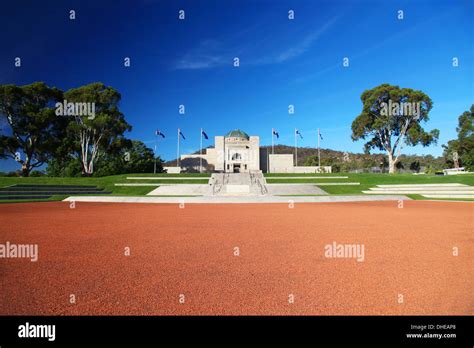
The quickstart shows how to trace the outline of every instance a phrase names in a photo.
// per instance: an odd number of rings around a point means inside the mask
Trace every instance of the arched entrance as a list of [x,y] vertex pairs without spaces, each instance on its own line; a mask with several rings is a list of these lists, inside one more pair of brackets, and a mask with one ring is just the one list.
[[231,159],[233,163],[233,172],[236,173],[240,173],[242,169],[242,162],[241,164],[242,158],[242,154],[237,152],[232,155]]

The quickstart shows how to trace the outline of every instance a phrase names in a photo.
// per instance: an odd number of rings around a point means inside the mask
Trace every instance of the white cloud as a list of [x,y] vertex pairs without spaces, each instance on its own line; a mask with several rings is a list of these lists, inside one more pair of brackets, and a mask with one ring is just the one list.
[[[251,36],[246,38],[242,38],[243,35],[238,35],[238,43],[236,43],[237,38],[224,40],[217,40],[207,39],[200,42],[197,46],[185,53],[183,57],[176,62],[173,68],[177,70],[186,70],[207,69],[232,64],[232,60],[234,56],[245,57],[246,65],[265,65],[282,63],[290,60],[302,55],[308,51],[311,47],[326,31],[330,29],[340,16],[339,15],[332,18],[317,29],[304,36],[292,46],[279,51],[274,48],[281,46],[282,39],[276,35],[269,35],[269,39],[265,41],[261,41],[256,44],[252,37],[252,33],[245,30],[245,36]],[[274,52],[269,54],[262,53],[270,51]],[[224,46],[222,42],[228,43]]]
[[208,40],[201,41],[198,46],[188,52],[175,64],[174,69],[181,70],[186,70],[203,69],[210,68],[222,65],[229,59],[224,58],[224,54],[221,43],[215,40]]
[[294,46],[289,48],[282,52],[273,59],[277,64],[297,57],[307,52],[314,43],[316,41],[336,22],[339,17],[340,16],[336,16],[324,24],[323,26],[307,35]]

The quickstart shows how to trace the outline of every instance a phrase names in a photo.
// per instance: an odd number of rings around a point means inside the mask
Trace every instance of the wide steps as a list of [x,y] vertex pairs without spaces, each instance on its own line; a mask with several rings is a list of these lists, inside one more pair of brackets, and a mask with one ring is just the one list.
[[63,195],[76,194],[80,195],[85,194],[109,194],[112,192],[104,191],[69,191],[65,190],[67,191],[0,191],[0,197],[4,196],[15,195],[36,195],[40,194],[59,195]]
[[8,187],[23,188],[21,187],[38,188],[82,188],[97,189],[97,186],[91,185],[62,185],[54,184],[56,185],[48,184],[15,184]]
[[239,196],[245,196],[264,195],[268,193],[268,192],[265,186],[266,184],[265,179],[261,172],[253,172],[251,173],[213,173],[209,181],[209,185],[211,186],[212,195]]
[[44,184],[46,185],[38,184],[36,185],[32,184],[19,184],[6,187],[0,188],[0,200],[8,200],[29,199],[33,200],[38,199],[46,199],[56,195],[104,195],[112,193],[95,186],[87,185],[52,185]]
[[454,183],[447,183],[445,184],[406,184],[384,185],[377,185],[377,187],[370,188],[368,191],[361,191],[365,194],[375,195],[386,194],[384,195],[391,194],[395,195],[398,194],[418,194],[428,198],[448,198],[453,199],[457,198],[464,199],[474,199],[474,187],[469,185]]
[[0,196],[0,200],[32,200],[47,199],[51,197],[50,195],[11,195],[9,196]]

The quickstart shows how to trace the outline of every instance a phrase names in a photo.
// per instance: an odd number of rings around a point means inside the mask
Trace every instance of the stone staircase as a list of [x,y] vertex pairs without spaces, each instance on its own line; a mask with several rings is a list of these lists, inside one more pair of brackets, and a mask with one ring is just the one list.
[[85,185],[59,185],[37,184],[19,184],[1,188],[0,189],[0,200],[37,200],[48,199],[53,196],[68,195],[106,195],[111,193],[95,186]]
[[212,195],[242,196],[253,195],[266,195],[268,192],[265,179],[261,171],[256,172],[246,173],[213,173],[209,181],[209,184],[212,188]]
[[474,199],[474,186],[456,183],[440,183],[438,184],[404,184],[382,185],[378,185],[362,192],[365,194],[370,194],[374,195],[379,194],[416,194],[421,195],[427,198],[442,198],[457,199],[455,198],[464,199]]
[[258,172],[250,172],[251,187],[252,187],[254,192],[257,194],[266,195],[268,194],[268,190],[266,181],[261,171],[256,171]]

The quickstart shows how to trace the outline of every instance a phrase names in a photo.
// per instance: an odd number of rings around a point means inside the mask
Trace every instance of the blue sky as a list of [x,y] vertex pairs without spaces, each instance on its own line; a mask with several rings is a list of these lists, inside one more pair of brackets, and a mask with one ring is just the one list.
[[[154,129],[160,129],[167,137],[159,140],[158,153],[165,159],[176,158],[176,130],[179,126],[187,138],[182,144],[182,154],[199,149],[199,130],[202,126],[209,136],[223,135],[232,129],[240,128],[251,135],[260,135],[262,144],[271,144],[271,127],[280,132],[279,143],[293,145],[293,128],[299,128],[304,137],[298,145],[314,147],[316,143],[316,128],[320,128],[323,135],[322,147],[351,152],[362,152],[363,143],[350,140],[352,120],[361,112],[360,93],[383,83],[423,90],[435,102],[426,129],[440,128],[440,140],[438,146],[405,148],[404,153],[441,155],[443,143],[456,137],[457,117],[474,103],[473,70],[474,54],[472,20],[474,13],[473,0],[420,1],[321,1],[245,0],[155,1],[151,0],[119,1],[40,1],[8,0],[1,3],[0,18],[4,30],[0,31],[0,84],[12,83],[21,85],[41,81],[64,90],[97,81],[113,86],[122,94],[121,109],[133,129],[128,137],[141,140],[154,147]],[[0,170],[17,168],[17,164],[0,161]],[[14,57],[22,57],[22,68],[14,68]],[[131,57],[131,68],[123,67],[123,57]],[[178,20],[179,9],[185,10],[186,20]],[[459,68],[452,67],[452,57],[459,57]],[[342,67],[343,57],[349,57],[350,67]],[[288,104],[295,105],[295,114],[288,115]],[[185,104],[185,116],[178,113],[179,104]],[[70,9],[76,10],[76,20],[69,20]],[[289,9],[295,10],[295,20],[288,20]],[[404,20],[397,19],[397,10],[404,10]],[[233,67],[234,56],[240,58],[240,67]],[[212,137],[205,145],[213,145]]]

